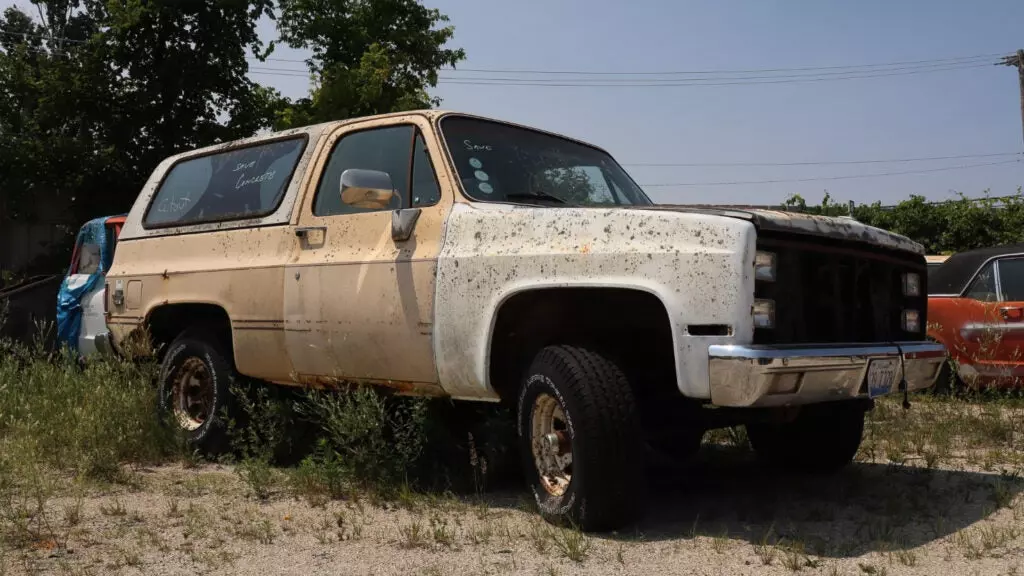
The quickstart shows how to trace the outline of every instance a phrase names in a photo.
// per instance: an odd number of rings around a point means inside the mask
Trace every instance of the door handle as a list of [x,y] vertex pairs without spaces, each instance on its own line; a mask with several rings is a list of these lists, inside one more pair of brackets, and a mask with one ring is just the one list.
[[294,229],[294,232],[297,237],[303,238],[307,237],[310,232],[314,232],[318,231],[326,233],[328,227],[324,226],[302,226]]
[[1000,313],[1003,319],[1009,322],[1019,322],[1024,320],[1024,308],[1018,307],[1000,307]]

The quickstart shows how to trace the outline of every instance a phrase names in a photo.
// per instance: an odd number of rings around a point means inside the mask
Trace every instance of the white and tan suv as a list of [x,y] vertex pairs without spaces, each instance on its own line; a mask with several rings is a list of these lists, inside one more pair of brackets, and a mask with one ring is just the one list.
[[930,387],[944,356],[942,347],[924,340],[927,289],[923,248],[907,239],[852,221],[757,210],[701,209],[654,205],[609,154],[588,144],[534,129],[458,113],[422,111],[340,121],[230,143],[169,157],[156,169],[127,217],[108,282],[110,327],[117,347],[146,324],[162,355],[161,398],[200,448],[215,449],[224,441],[219,409],[230,402],[227,385],[237,375],[288,386],[346,381],[386,387],[401,393],[504,402],[518,409],[518,433],[529,482],[543,515],[594,529],[618,527],[641,510],[646,456],[651,450],[681,456],[694,452],[706,429],[745,424],[755,450],[771,462],[804,469],[836,469],[852,460],[861,439],[864,415],[878,395]]

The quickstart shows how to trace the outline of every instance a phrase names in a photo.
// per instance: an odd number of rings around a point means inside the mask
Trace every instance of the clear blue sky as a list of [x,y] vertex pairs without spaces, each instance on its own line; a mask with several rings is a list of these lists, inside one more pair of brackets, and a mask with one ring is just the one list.
[[[828,82],[697,87],[626,87],[608,88],[441,85],[436,89],[445,107],[504,118],[572,135],[605,147],[623,163],[791,162],[907,158],[1022,151],[1018,76],[1013,68],[993,66],[926,74]],[[468,58],[462,68],[611,71],[716,70],[851,65],[950,58],[990,53],[1009,53],[1024,46],[1024,1],[967,2],[947,0],[831,2],[727,1],[685,2],[678,1],[538,0],[499,2],[472,0],[427,0],[448,15],[456,29],[453,45],[466,48]],[[969,195],[1013,193],[1024,181],[1024,162],[1006,165],[879,178],[753,185],[647,188],[657,201],[695,203],[775,203],[794,192],[816,202],[826,189],[835,197],[863,202],[895,202],[914,192],[938,200],[960,191]],[[1006,160],[1002,157],[892,164],[771,167],[627,168],[639,182],[706,182],[789,179],[926,169]],[[306,90],[302,78],[257,76],[294,96]]]
[[[1007,160],[1003,157],[886,164],[767,167],[632,167],[631,163],[767,163],[908,158],[1023,151],[1017,71],[1000,65],[941,72],[843,81],[694,87],[564,87],[441,85],[435,90],[443,106],[520,122],[575,136],[609,149],[640,183],[692,183],[792,179],[930,169]],[[452,45],[465,48],[469,57],[459,68],[608,71],[722,70],[853,65],[952,58],[991,53],[1008,54],[1024,46],[1024,2],[1009,0],[968,2],[948,0],[782,2],[765,0],[685,2],[680,1],[534,0],[503,2],[472,0],[426,0],[449,16],[457,31]],[[1005,165],[864,179],[719,186],[652,187],[647,190],[656,201],[691,203],[776,203],[792,192],[818,202],[825,190],[842,200],[895,202],[914,192],[938,200],[962,192],[975,197],[988,188],[995,195],[1011,193],[1024,182],[1024,162]],[[305,77],[252,75],[292,97],[305,95],[309,86]],[[301,63],[269,62],[261,65],[302,70]],[[304,54],[281,48],[274,57],[303,58]],[[31,9],[27,0],[0,0],[0,7],[14,3]],[[260,26],[267,40],[273,38],[273,23]]]

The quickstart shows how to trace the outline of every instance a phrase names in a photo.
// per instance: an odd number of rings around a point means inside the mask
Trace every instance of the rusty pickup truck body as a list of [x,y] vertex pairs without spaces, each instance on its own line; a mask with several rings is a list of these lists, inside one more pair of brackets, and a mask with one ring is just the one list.
[[514,124],[443,111],[420,111],[325,123],[168,157],[154,172],[128,215],[108,279],[109,324],[117,347],[146,326],[164,362],[161,384],[165,405],[202,446],[214,444],[217,406],[227,402],[221,381],[227,372],[282,385],[324,385],[344,381],[382,386],[403,393],[506,402],[517,408],[524,462],[535,471],[530,484],[543,514],[597,528],[619,525],[637,509],[640,456],[650,451],[688,455],[708,428],[745,424],[760,455],[799,467],[838,467],[851,459],[860,440],[864,412],[876,396],[932,386],[944,354],[941,346],[925,341],[926,279],[923,248],[903,237],[848,220],[758,210],[704,209],[654,205],[609,154],[587,143]]

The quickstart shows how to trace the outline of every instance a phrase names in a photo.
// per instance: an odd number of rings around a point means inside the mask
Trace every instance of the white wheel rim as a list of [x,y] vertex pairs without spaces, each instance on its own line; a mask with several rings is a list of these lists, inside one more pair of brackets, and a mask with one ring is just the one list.
[[537,471],[544,489],[553,496],[562,496],[568,488],[571,481],[573,460],[571,431],[563,409],[558,400],[549,394],[543,392],[534,401],[531,416],[531,447]]
[[201,427],[212,411],[213,403],[213,379],[205,364],[200,358],[194,357],[186,359],[172,386],[171,396],[173,413],[180,426],[185,430],[193,431]]

